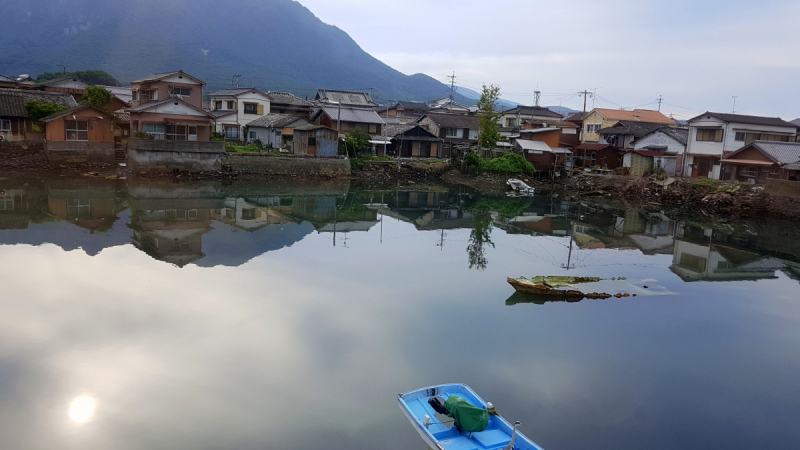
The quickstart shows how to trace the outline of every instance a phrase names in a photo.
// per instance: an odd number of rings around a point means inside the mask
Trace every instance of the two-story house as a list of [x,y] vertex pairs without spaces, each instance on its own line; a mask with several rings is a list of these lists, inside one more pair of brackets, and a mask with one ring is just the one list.
[[200,141],[209,141],[215,125],[214,116],[202,108],[204,82],[182,71],[176,71],[157,74],[131,82],[132,91],[131,108],[124,111],[129,115],[131,135],[143,131],[156,139]]
[[640,122],[677,126],[676,122],[658,111],[641,109],[627,110],[619,110],[599,108],[595,108],[584,116],[582,131],[581,142],[586,143],[601,143],[600,130],[609,128],[615,125],[621,121]]
[[724,113],[707,112],[689,120],[689,132],[684,161],[683,175],[693,177],[706,177],[714,179],[720,179],[720,160],[725,156],[756,140],[784,142],[795,142],[797,129],[795,125],[776,117],[766,117]]
[[514,108],[503,111],[502,115],[498,122],[503,127],[508,127],[519,130],[525,122],[538,121],[559,121],[563,119],[563,116],[545,107],[537,106],[523,106],[521,105]]
[[420,126],[430,132],[434,135],[444,140],[441,157],[449,157],[455,147],[460,146],[468,147],[477,144],[480,130],[480,126],[478,117],[474,115],[460,114],[449,114],[429,112],[419,120]]
[[217,117],[216,132],[224,135],[226,139],[244,140],[249,137],[242,134],[250,122],[270,113],[270,96],[254,88],[228,88],[209,94],[210,104],[210,109]]

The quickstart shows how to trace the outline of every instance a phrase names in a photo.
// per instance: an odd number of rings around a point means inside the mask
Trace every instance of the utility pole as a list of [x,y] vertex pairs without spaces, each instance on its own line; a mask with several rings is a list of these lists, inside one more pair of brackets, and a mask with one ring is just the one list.
[[[594,97],[594,93],[587,91],[589,90],[585,90],[577,94],[583,96],[584,100],[583,111],[583,119],[581,120],[585,120],[586,110],[587,98],[590,94],[593,98]],[[582,124],[580,138],[581,143],[585,142],[584,141],[584,127]]]
[[658,107],[658,111],[660,112],[661,105],[663,100],[663,97],[660,95],[658,99],[655,101],[657,101],[659,106]]
[[540,105],[540,99],[541,91],[537,90],[535,91],[534,92],[534,96],[535,100],[534,106],[539,107]]
[[733,106],[732,113],[736,113],[735,107],[736,99],[739,96],[732,96],[733,100]]
[[446,76],[450,79],[451,83],[451,87],[450,100],[453,101],[454,99],[454,83],[456,76],[455,77],[455,72],[452,73],[454,74]]

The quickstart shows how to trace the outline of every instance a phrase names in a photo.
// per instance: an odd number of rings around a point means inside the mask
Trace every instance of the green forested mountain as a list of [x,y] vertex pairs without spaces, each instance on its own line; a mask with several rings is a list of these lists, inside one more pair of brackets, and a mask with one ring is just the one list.
[[[208,90],[214,90],[230,85],[234,74],[241,74],[240,85],[256,87],[263,90],[286,90],[301,96],[313,96],[318,88],[368,90],[372,89],[378,99],[426,100],[448,95],[448,86],[424,74],[404,75],[367,54],[342,30],[323,23],[301,4],[291,0],[137,0],[133,1],[99,0],[21,0],[0,2],[0,74],[14,76],[25,73],[35,76],[41,73],[60,71],[62,63],[69,72],[81,70],[104,70],[123,83],[154,73],[181,69],[208,82]],[[473,104],[460,95],[458,100]]]

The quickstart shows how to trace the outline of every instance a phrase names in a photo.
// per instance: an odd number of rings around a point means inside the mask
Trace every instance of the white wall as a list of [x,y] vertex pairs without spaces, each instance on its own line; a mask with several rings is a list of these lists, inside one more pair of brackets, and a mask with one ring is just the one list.
[[634,146],[635,149],[642,149],[650,145],[663,146],[667,146],[666,152],[673,154],[683,154],[686,148],[686,146],[660,131],[659,131],[641,138]]
[[[237,119],[240,126],[244,127],[252,121],[270,113],[270,102],[267,97],[259,93],[253,92],[242,94],[237,97],[237,106],[238,112]],[[263,114],[244,114],[245,103],[255,103],[263,106]]]
[[[797,129],[790,127],[770,126],[739,123],[734,122],[726,123],[718,119],[712,117],[709,119],[703,118],[692,122],[689,129],[689,138],[686,152],[696,154],[712,155],[722,157],[725,152],[732,152],[737,150],[745,145],[745,141],[735,141],[735,132],[777,133],[775,134],[795,134]],[[696,141],[697,129],[705,127],[720,127],[724,128],[723,137],[723,142],[718,142]]]

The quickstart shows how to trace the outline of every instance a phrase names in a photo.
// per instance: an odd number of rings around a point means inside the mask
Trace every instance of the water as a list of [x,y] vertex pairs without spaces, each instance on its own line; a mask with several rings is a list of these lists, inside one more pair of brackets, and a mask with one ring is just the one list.
[[[483,196],[465,189],[440,187],[430,191],[359,191],[340,181],[309,185],[241,183],[230,185],[57,178],[48,180],[0,181],[0,428],[0,448],[127,449],[251,449],[278,448],[423,449],[424,445],[397,407],[397,393],[444,382],[466,382],[510,420],[522,420],[526,434],[546,449],[601,448],[617,449],[794,448],[800,447],[800,326],[800,238],[782,224],[715,225],[644,215],[618,207],[543,196],[528,201]],[[640,293],[635,297],[550,303],[515,294],[505,277],[566,274],[628,278],[603,284],[606,289]]]

